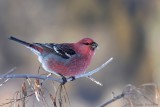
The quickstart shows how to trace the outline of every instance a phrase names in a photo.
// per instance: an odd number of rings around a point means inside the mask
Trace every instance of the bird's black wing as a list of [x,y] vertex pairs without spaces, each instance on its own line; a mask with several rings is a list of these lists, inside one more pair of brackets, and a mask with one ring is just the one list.
[[72,57],[72,56],[76,54],[76,53],[72,48],[70,45],[66,44],[62,44],[48,43],[42,44],[38,43],[34,43],[41,46],[45,48],[48,48],[49,49],[57,55],[62,57],[66,59],[68,59]]

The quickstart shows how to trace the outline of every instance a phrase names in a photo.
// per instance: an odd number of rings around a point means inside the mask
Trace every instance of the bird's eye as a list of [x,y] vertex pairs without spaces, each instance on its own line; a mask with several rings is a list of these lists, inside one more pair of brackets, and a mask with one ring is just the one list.
[[86,45],[90,45],[90,43],[86,43],[88,42],[82,44]]

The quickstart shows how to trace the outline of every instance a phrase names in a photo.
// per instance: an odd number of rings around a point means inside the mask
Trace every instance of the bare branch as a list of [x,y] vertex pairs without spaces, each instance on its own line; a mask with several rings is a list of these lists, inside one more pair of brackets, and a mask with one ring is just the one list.
[[[109,64],[113,59],[113,57],[112,57],[103,64],[99,67],[89,72],[79,75],[75,76],[75,80],[76,79],[84,77],[88,77],[87,78],[98,72],[103,68]],[[72,81],[72,78],[68,78],[67,81],[68,83],[68,81]],[[99,83],[96,81],[99,85],[101,83]],[[95,83],[95,80],[94,81]]]
[[[15,71],[16,67],[13,68],[6,73],[2,75],[7,75],[13,73]],[[0,79],[2,79],[1,77]]]
[[[131,107],[135,107],[136,105],[136,107],[140,105],[144,107],[149,106],[159,107],[159,97],[157,99],[157,95],[158,97],[159,95],[158,91],[157,93],[158,88],[154,83],[150,84],[152,83],[148,84],[144,84],[139,87],[136,87],[130,84],[126,85],[126,86],[123,90],[121,94],[114,97],[110,100],[99,106],[96,107],[104,107],[116,101],[122,99],[120,100],[125,102],[125,107],[128,107],[130,105]],[[124,104],[122,104],[123,106],[124,107]]]
[[33,93],[31,94],[26,96],[18,99],[11,100],[11,101],[6,103],[0,104],[0,106],[3,106],[11,103],[20,101],[24,98],[30,97],[31,96],[35,94]]
[[87,73],[82,74],[75,77],[76,78],[87,77],[92,75],[98,72],[103,68],[109,64],[113,59],[113,57],[112,57],[103,64],[99,67]]
[[119,96],[114,97],[110,100],[103,104],[97,107],[104,107],[109,104],[113,103],[113,102],[118,100],[119,99],[123,98],[124,96],[123,92],[122,94],[118,95]]
[[58,78],[48,77],[47,77],[43,75],[39,75],[27,74],[12,74],[8,75],[0,75],[0,78],[34,78],[44,80],[51,80],[56,81],[61,83],[62,81],[62,80]]
[[104,85],[92,77],[91,76],[87,76],[89,77],[85,77],[87,78],[94,82],[98,85],[102,86]]
[[[11,70],[4,74],[5,75],[7,75],[13,73],[15,71],[16,67],[12,68]],[[7,78],[7,79],[3,81],[0,85],[1,86],[5,84],[6,82],[10,80],[10,78]],[[0,78],[0,80],[4,79],[5,78]]]
[[[0,75],[0,78],[11,78],[9,79],[14,78],[34,78],[44,80],[50,80],[55,81],[61,83],[63,83],[63,80],[61,78],[57,78],[49,76],[40,75],[26,74],[6,74],[8,75],[4,74],[2,75]],[[99,67],[89,72],[79,75],[75,76],[75,80],[76,79],[84,77],[87,77],[92,75],[98,72],[103,68],[109,64],[113,59],[114,58],[111,58]],[[67,82],[72,81],[72,78],[67,78]]]

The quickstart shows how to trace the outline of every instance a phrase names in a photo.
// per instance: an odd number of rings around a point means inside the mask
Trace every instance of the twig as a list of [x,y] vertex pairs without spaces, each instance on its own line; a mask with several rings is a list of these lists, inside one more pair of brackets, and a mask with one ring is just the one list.
[[104,107],[109,104],[110,104],[115,101],[124,97],[125,94],[123,93],[115,97],[110,100],[99,106],[96,107]]
[[[4,74],[5,75],[7,75],[13,73],[15,71],[16,67],[12,68],[11,70]],[[0,85],[1,86],[5,84],[6,82],[10,80],[10,78],[7,78],[7,79],[3,81]],[[0,80],[4,79],[5,78],[0,78]]]
[[30,97],[31,96],[35,94],[33,93],[24,97],[22,97],[18,99],[13,100],[9,102],[1,104],[0,106],[3,106],[9,104],[13,102],[17,102],[23,99],[24,98]]
[[[7,74],[9,75],[4,74],[2,75],[0,75],[0,78],[11,78],[9,79],[14,78],[34,78],[44,80],[50,80],[55,81],[61,83],[63,83],[63,79],[59,78],[56,78],[48,76],[40,75],[26,74]],[[111,58],[99,67],[89,72],[79,75],[75,76],[75,80],[76,79],[84,77],[87,77],[92,75],[98,72],[103,68],[109,64],[113,59],[114,58]],[[67,82],[72,81],[72,78],[67,78]]]
[[39,75],[27,74],[12,74],[8,75],[0,75],[0,78],[34,78],[44,80],[51,80],[56,81],[61,83],[62,81],[62,80],[58,78],[48,77],[47,77],[43,75]]
[[99,67],[87,73],[86,73],[79,75],[75,76],[76,80],[78,78],[91,76],[92,75],[95,73],[96,73],[109,64],[113,59],[113,57],[112,57],[103,64]]
[[[139,101],[139,96],[141,96],[149,103],[143,103],[146,101],[142,100],[140,101],[142,102],[136,102],[135,104],[140,105],[148,105],[146,104],[151,105],[153,105],[157,107],[158,107],[159,104],[151,100],[149,96],[146,96],[147,93],[144,94],[145,90],[146,91],[144,87],[146,86],[144,85],[141,86],[143,87],[138,88],[130,84],[128,84],[123,90],[121,94],[112,98],[112,99],[99,106],[96,107],[104,107],[114,102],[115,101],[119,100],[119,99],[123,98],[127,100],[129,105],[132,107],[136,106],[134,104],[134,100],[135,99],[137,98]],[[156,85],[152,84],[150,85],[153,85],[156,89]],[[158,92],[156,92],[155,95],[156,98]],[[149,94],[154,94],[150,92],[149,92]],[[135,98],[133,100],[132,98],[133,96]],[[158,90],[158,87],[157,88]]]
[[93,78],[94,77],[89,76],[87,77],[85,78],[87,78],[94,82],[98,85],[101,86],[103,86],[103,84]]
[[8,78],[0,84],[0,87],[6,83],[6,82],[10,80],[10,78]]
[[[7,75],[13,73],[15,71],[16,67],[12,68],[11,70],[4,74],[2,75]],[[1,77],[0,80],[2,79]]]

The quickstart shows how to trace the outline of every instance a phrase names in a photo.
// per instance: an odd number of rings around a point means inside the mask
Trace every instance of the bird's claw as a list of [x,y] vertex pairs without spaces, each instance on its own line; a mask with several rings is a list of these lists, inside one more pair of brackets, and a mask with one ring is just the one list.
[[62,77],[63,82],[60,84],[64,85],[67,81],[67,79],[72,79],[69,81],[74,81],[76,78],[73,76],[72,76],[68,78],[67,78],[63,76]]
[[67,83],[67,78],[63,76],[62,78],[63,82],[62,81],[61,85],[65,85],[63,84]]
[[76,79],[75,76],[72,76],[68,78],[71,78],[71,81],[74,81]]

